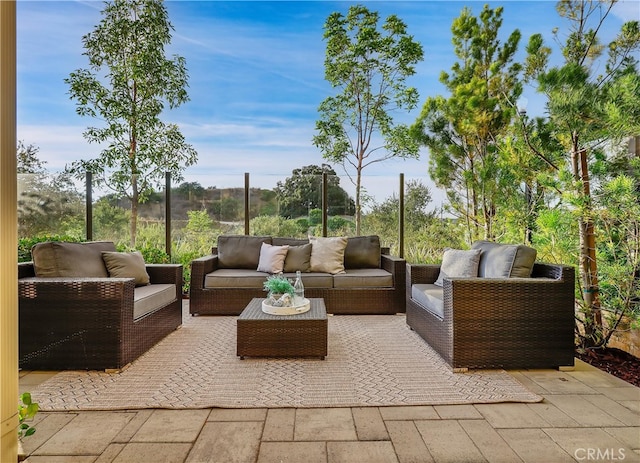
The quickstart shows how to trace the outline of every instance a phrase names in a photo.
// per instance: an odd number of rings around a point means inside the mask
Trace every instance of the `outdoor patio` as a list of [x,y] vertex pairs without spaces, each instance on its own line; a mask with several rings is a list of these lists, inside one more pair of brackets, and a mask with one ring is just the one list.
[[[530,404],[518,403],[400,407],[161,410],[70,412],[40,412],[35,419],[36,433],[23,441],[28,463],[96,463],[265,462],[367,462],[505,462],[640,461],[640,389],[576,359],[575,371],[535,370],[518,370],[508,372],[533,392],[545,397],[543,402]],[[20,372],[20,391],[29,391],[56,372],[25,372]]]

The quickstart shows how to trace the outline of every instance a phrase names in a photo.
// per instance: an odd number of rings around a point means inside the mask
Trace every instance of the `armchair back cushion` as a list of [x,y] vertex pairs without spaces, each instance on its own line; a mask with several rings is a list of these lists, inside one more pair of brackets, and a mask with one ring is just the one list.
[[272,238],[268,236],[227,235],[222,235],[218,237],[218,244],[217,248],[218,256],[218,267],[223,268],[250,269],[254,270],[258,267],[262,243],[272,244]]
[[102,251],[116,252],[114,242],[100,242],[73,243],[61,242],[47,242],[37,243],[31,250],[36,277],[100,277],[105,278],[109,276],[107,269],[102,258]]
[[509,245],[496,243],[488,241],[477,241],[472,244],[471,249],[480,249],[482,252],[480,259],[478,270],[478,276],[486,278],[498,278],[521,277],[526,278],[530,277],[537,254],[537,251],[533,248],[522,245]]

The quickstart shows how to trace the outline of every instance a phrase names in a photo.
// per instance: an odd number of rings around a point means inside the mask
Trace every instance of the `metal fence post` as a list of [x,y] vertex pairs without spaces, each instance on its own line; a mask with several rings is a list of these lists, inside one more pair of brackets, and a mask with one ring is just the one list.
[[171,214],[171,173],[166,171],[165,176],[165,251],[168,256],[171,257]]
[[250,221],[249,218],[250,210],[249,212],[250,202],[250,190],[249,173],[245,173],[244,176],[245,189],[244,208],[244,235],[250,235],[249,225]]
[[327,238],[328,206],[328,176],[327,172],[323,172],[322,175],[322,236]]
[[400,258],[404,258],[404,233],[405,211],[405,199],[404,195],[405,191],[404,186],[404,173],[399,173],[399,205],[398,224],[399,228],[398,233],[398,252]]
[[87,171],[85,177],[85,213],[86,229],[85,233],[87,241],[93,241],[93,228],[92,211],[93,207],[92,202],[92,172]]

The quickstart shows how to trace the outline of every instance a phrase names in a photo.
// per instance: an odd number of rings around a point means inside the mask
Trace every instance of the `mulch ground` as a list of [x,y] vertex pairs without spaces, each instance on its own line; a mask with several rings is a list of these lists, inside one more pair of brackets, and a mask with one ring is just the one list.
[[588,349],[584,351],[576,351],[576,357],[589,364],[620,378],[633,385],[640,387],[640,359],[626,352],[616,348],[608,348],[604,349]]

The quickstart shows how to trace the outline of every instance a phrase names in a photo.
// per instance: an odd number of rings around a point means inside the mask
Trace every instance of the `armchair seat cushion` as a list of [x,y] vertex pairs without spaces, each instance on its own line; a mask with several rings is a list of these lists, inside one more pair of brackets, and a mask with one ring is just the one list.
[[137,320],[153,312],[170,304],[177,297],[175,284],[153,284],[151,285],[141,286],[134,288],[134,307],[133,312],[134,320]]
[[411,288],[411,299],[442,319],[444,318],[443,288],[434,284],[414,284]]
[[362,268],[358,269],[347,269],[345,274],[333,275],[333,288],[361,288],[374,287],[378,288],[383,287],[393,287],[393,279],[391,273],[379,268]]

